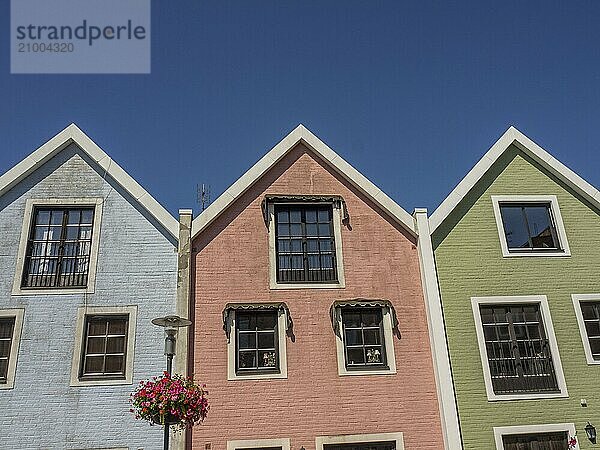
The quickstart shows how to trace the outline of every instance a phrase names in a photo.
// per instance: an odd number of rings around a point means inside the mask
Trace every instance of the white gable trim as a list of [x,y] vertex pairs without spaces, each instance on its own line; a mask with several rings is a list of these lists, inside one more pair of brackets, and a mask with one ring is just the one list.
[[16,185],[61,151],[73,143],[78,146],[145,209],[174,237],[178,238],[178,221],[140,185],[81,130],[75,124],[71,124],[56,135],[12,168],[0,176],[0,197],[6,193]]
[[407,230],[416,236],[416,233],[411,215],[353,167],[322,141],[302,125],[298,125],[294,130],[285,137],[235,182],[192,222],[192,239],[210,224],[222,213],[239,197],[245,192],[274,166],[292,149],[299,143],[303,144],[325,161],[356,188],[381,208]]
[[470,191],[504,152],[513,144],[587,200],[600,208],[600,192],[579,176],[518,130],[511,126],[496,142],[459,183],[432,214],[430,218],[431,231],[434,232],[446,219]]

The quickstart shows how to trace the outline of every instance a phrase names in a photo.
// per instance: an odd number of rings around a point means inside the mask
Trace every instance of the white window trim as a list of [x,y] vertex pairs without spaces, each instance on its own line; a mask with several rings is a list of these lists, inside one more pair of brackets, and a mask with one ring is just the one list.
[[[570,250],[564,225],[558,202],[557,195],[505,195],[499,196],[493,195],[491,196],[503,257],[526,257],[533,256],[556,257],[566,257],[571,256]],[[561,251],[553,252],[552,251],[546,252],[535,251],[527,252],[510,252],[508,246],[501,215],[500,206],[502,202],[515,203],[549,203],[555,224]]]
[[0,317],[14,317],[15,319],[11,344],[7,374],[7,382],[3,384],[0,384],[0,390],[9,389],[14,388],[18,355],[23,325],[24,315],[24,309],[0,309]]
[[[269,223],[268,231],[269,245],[269,261],[270,289],[328,289],[345,288],[345,283],[342,248],[341,223],[341,206],[327,202],[323,202],[323,204],[332,204],[332,218],[336,251],[336,265],[338,281],[334,283],[277,283],[276,243],[275,234],[275,224],[274,203],[270,201],[268,205]],[[276,204],[293,205],[306,205],[306,202],[287,202]]]
[[584,320],[580,304],[583,302],[600,302],[600,294],[572,294],[572,299],[575,312],[586,357],[587,363],[589,365],[600,365],[600,360],[594,360],[592,355]]
[[[63,294],[94,293],[101,223],[103,198],[61,198],[59,199],[27,199],[26,202],[18,253],[15,276],[13,284],[12,295],[59,294]],[[44,288],[22,289],[21,285],[25,259],[25,255],[30,229],[32,225],[32,217],[34,206],[58,206],[62,207],[77,206],[77,207],[88,206],[94,207],[94,221],[92,229],[92,241],[91,245],[87,287],[77,288],[65,288],[61,289],[51,288]]]
[[227,441],[227,450],[233,450],[251,448],[278,447],[281,447],[282,450],[290,450],[290,438],[283,438],[281,439],[263,439],[243,440],[239,440]]
[[[480,353],[488,401],[499,401],[556,398],[568,397],[567,389],[558,348],[546,295],[531,295],[529,296],[506,296],[484,297],[472,297],[471,301]],[[493,388],[489,366],[479,306],[483,304],[506,304],[508,303],[538,303],[540,304],[544,327],[550,347],[558,385],[560,393],[552,393],[510,394],[509,395],[495,394]]]
[[[120,385],[127,385],[133,383],[133,375],[134,355],[136,332],[137,306],[83,306],[78,308],[75,335],[75,339],[71,372],[70,386],[97,386]],[[125,364],[125,379],[89,380],[81,380],[79,376],[82,359],[82,349],[85,332],[85,320],[86,316],[95,315],[120,315],[123,314],[128,314],[127,354]]]
[[401,432],[397,432],[395,433],[360,434],[354,435],[324,436],[316,437],[316,450],[323,450],[324,445],[333,444],[362,443],[388,441],[395,441],[396,446],[396,450],[404,450],[403,433]]
[[393,335],[391,315],[389,308],[381,305],[383,327],[385,343],[386,361],[388,365],[388,369],[356,370],[348,370],[346,367],[345,353],[344,348],[342,319],[340,314],[338,323],[341,337],[334,333],[336,341],[336,348],[338,368],[338,373],[340,376],[381,375],[390,375],[397,374],[393,340]]
[[[496,447],[497,450],[504,450],[504,446],[501,438],[506,435],[523,434],[548,433],[555,432],[567,431],[569,437],[574,437],[576,432],[574,423],[560,423],[558,424],[550,424],[528,425],[513,426],[495,427],[493,428]],[[579,439],[577,439],[577,443],[573,450],[579,450]]]
[[236,311],[234,310],[229,314],[230,328],[231,332],[227,343],[228,365],[228,381],[247,380],[276,379],[287,379],[287,366],[286,337],[287,319],[286,312],[282,309],[277,309],[278,319],[277,325],[278,337],[278,341],[279,363],[280,373],[250,374],[236,374],[236,331],[235,327],[236,323]]

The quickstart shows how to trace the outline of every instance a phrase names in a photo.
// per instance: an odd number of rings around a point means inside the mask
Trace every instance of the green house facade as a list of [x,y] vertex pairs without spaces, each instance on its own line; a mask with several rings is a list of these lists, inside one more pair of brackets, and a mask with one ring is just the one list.
[[[429,223],[447,339],[458,419],[464,450],[597,449],[586,434],[585,425],[600,426],[600,259],[600,193],[519,131],[511,127],[494,145],[432,215]],[[569,448],[567,442],[574,436],[578,444]]]

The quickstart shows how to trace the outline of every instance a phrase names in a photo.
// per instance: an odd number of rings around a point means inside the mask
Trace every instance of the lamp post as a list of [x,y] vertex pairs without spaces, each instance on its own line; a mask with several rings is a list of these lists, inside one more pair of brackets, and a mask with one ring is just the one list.
[[[190,320],[174,315],[152,319],[152,324],[164,328],[165,334],[165,344],[164,355],[166,355],[166,372],[171,376],[173,359],[176,353],[176,338],[179,328],[184,327],[189,327],[192,323]],[[169,428],[170,424],[165,421],[164,426],[164,450],[169,450]]]

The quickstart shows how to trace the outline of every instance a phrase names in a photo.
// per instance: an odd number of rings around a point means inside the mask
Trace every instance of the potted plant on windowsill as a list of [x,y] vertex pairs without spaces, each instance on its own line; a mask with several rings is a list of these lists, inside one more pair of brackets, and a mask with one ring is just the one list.
[[165,371],[160,377],[154,377],[150,380],[140,382],[135,392],[131,394],[130,399],[131,406],[130,412],[134,413],[136,419],[145,420],[151,424],[172,425],[181,430],[203,422],[208,413],[209,407],[205,385],[196,385],[192,378],[185,378],[180,375],[170,375]]

